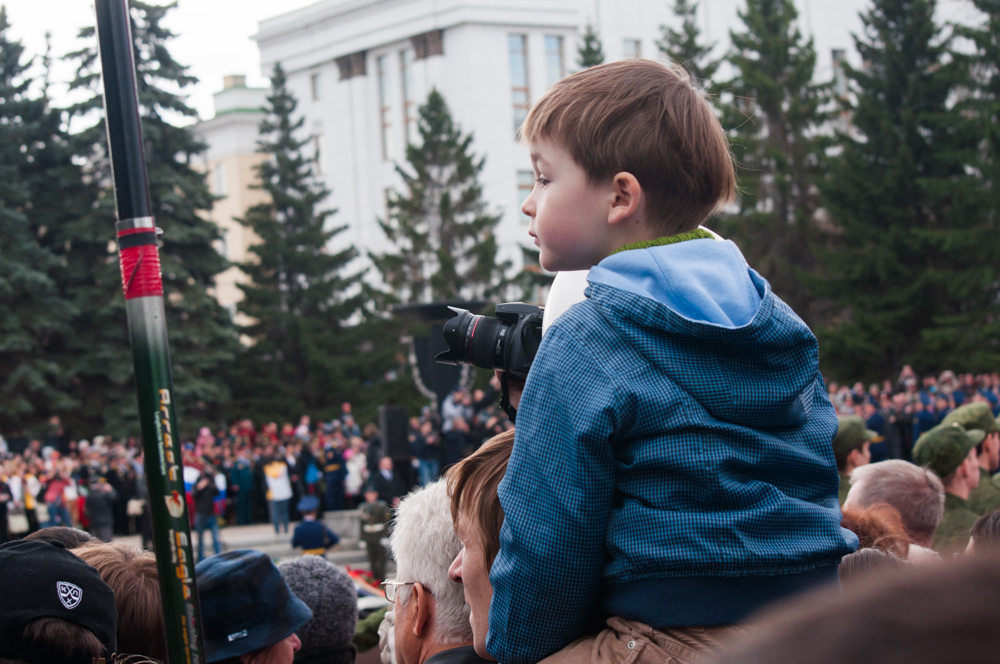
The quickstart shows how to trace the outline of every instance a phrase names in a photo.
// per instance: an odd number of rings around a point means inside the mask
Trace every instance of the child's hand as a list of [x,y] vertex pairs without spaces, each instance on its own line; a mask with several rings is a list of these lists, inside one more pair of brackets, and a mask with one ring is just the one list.
[[[525,379],[507,373],[508,399],[510,403],[515,409],[519,408],[519,403],[525,383]],[[502,380],[504,373],[495,369],[495,376],[498,381]]]

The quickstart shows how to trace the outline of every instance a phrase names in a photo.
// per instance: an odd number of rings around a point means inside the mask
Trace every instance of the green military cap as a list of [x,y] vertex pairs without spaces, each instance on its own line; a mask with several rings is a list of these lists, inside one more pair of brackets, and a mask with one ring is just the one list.
[[863,419],[858,416],[838,416],[838,430],[833,441],[833,450],[835,454],[846,453],[858,448],[866,441],[870,441],[877,437],[877,433],[866,428]]
[[942,423],[921,435],[914,446],[912,454],[915,463],[929,468],[941,478],[947,477],[959,467],[970,451],[984,439],[986,434],[981,430],[975,429],[966,431],[961,425],[956,422],[950,424]]
[[967,430],[978,429],[988,434],[998,430],[997,420],[993,417],[990,405],[984,402],[973,402],[959,407],[952,411],[942,420],[942,424],[948,424],[957,423]]

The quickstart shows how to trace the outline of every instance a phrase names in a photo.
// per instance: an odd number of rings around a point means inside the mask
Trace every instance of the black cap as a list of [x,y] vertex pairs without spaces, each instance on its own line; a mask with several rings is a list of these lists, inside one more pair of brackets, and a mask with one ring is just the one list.
[[[27,624],[43,618],[54,618],[77,624],[91,631],[105,647],[105,657],[116,651],[117,612],[112,589],[102,580],[97,570],[66,549],[61,542],[20,540],[0,545],[0,656],[38,664],[51,663],[53,654],[50,649],[22,643],[22,635]],[[62,657],[61,662],[90,664],[90,657],[78,658]]]

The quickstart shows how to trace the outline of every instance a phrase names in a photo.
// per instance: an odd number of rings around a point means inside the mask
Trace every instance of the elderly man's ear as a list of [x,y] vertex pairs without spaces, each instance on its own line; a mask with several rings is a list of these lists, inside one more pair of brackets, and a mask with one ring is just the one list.
[[407,608],[408,627],[416,638],[426,638],[432,629],[434,604],[433,597],[420,583],[415,583],[412,589]]

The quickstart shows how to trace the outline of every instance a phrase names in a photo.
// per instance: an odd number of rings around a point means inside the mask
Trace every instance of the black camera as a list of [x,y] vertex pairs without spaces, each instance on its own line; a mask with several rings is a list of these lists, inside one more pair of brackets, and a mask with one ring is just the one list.
[[467,364],[487,369],[495,369],[520,377],[526,377],[541,342],[543,307],[517,302],[500,304],[495,308],[496,317],[472,314],[466,310],[450,307],[457,315],[445,323],[442,333],[450,349],[435,356],[437,362],[454,365]]

